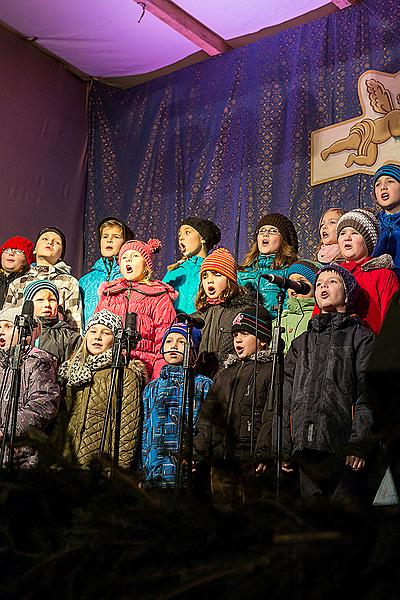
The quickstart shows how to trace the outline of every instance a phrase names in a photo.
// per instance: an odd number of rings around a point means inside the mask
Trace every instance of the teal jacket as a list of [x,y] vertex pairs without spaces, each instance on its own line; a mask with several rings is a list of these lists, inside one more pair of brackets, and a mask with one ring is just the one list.
[[101,284],[122,277],[116,258],[108,259],[101,257],[95,262],[90,271],[81,277],[79,281],[80,292],[83,306],[83,329],[89,318],[94,314],[94,312],[99,300],[98,290]]
[[[288,351],[293,339],[297,337],[302,333],[307,330],[308,323],[312,315],[315,304],[314,298],[288,298],[287,303],[287,307],[283,312],[281,325],[285,330],[282,335],[285,345],[285,353]],[[276,321],[274,321],[272,326],[276,326]]]
[[[272,269],[271,265],[275,256],[274,254],[266,255],[260,254],[257,259],[253,264],[241,271],[238,271],[238,283],[243,286],[251,288],[256,292],[260,274],[270,273],[287,278],[288,267],[281,269]],[[265,279],[261,279],[259,288],[260,294],[264,307],[268,309],[272,318],[277,317],[276,312],[273,308],[277,302],[277,293],[280,288],[275,284],[271,283]],[[286,308],[286,300],[285,298],[284,308]]]
[[172,286],[179,294],[177,298],[174,302],[174,306],[177,314],[180,313],[192,314],[196,310],[194,305],[200,282],[200,268],[203,261],[203,257],[197,256],[189,258],[172,270],[166,272],[162,281]]

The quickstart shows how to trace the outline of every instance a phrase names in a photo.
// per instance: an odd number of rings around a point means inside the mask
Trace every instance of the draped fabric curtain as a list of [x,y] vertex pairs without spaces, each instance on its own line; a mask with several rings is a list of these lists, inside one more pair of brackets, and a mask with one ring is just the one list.
[[111,213],[127,221],[139,239],[161,238],[164,250],[157,264],[159,276],[177,255],[176,231],[181,219],[191,214],[214,220],[222,230],[222,243],[241,261],[253,239],[255,225],[264,212],[282,212],[293,220],[299,234],[301,256],[310,258],[317,242],[319,217],[322,211],[334,205],[349,209],[358,206],[373,206],[370,176],[357,175],[313,187],[310,183],[310,132],[317,129],[361,114],[357,91],[358,78],[367,68],[393,72],[400,70],[400,7],[397,0],[364,0],[356,8],[341,11],[321,20],[289,30],[134,88],[122,91],[95,84],[90,95],[90,146],[88,192],[86,212],[86,248],[87,268],[95,260],[98,250],[94,234],[97,222]]

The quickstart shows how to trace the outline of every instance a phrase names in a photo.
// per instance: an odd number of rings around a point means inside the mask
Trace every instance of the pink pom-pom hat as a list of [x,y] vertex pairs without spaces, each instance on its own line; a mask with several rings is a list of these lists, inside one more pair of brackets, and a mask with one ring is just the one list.
[[153,268],[152,255],[160,251],[161,245],[160,240],[156,239],[149,239],[147,243],[137,240],[131,240],[123,244],[119,252],[118,258],[118,262],[120,263],[122,256],[125,252],[130,250],[134,250],[138,252],[142,255],[146,262],[146,264],[151,271]]

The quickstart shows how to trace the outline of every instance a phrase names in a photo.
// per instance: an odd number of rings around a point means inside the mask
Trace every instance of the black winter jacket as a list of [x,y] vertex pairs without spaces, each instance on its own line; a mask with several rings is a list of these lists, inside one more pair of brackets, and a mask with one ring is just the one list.
[[42,333],[39,339],[39,348],[47,352],[56,358],[56,365],[57,367],[70,358],[70,357],[82,340],[81,335],[66,322],[58,319],[41,318],[40,319],[42,326]]
[[[239,461],[250,461],[251,432],[252,403],[254,384],[254,357],[246,360],[239,360],[237,356],[231,355],[226,362],[224,367],[217,374],[213,383],[201,408],[194,438],[194,452],[197,460],[208,462],[215,465],[233,463]],[[272,363],[269,349],[258,353],[254,418],[254,449],[261,424],[261,419],[268,395]]]
[[[365,386],[365,373],[375,336],[360,320],[344,313],[319,314],[310,320],[308,330],[293,341],[285,359],[285,375],[283,399],[284,408],[283,423],[283,453],[285,458],[289,458],[292,452],[308,449],[333,453],[353,454],[360,457],[365,457],[365,443],[372,428],[372,414],[367,398]],[[290,416],[292,421],[290,430]]]
[[195,315],[200,317],[205,320],[205,325],[201,332],[202,334],[199,349],[199,353],[205,352],[215,354],[220,368],[231,353],[234,354],[233,338],[231,332],[232,323],[237,314],[246,308],[255,305],[255,296],[252,290],[242,287],[241,286],[239,295],[220,304],[216,305],[209,305],[205,310],[196,312]]

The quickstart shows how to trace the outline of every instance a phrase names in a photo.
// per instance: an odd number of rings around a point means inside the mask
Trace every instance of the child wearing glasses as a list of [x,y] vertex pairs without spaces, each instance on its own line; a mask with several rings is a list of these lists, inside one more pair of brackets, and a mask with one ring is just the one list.
[[33,260],[33,243],[27,238],[19,236],[13,236],[4,242],[0,249],[1,262],[0,275],[0,309],[2,308],[7,294],[10,283],[25,273],[29,268]]
[[253,288],[256,292],[258,284],[261,301],[271,314],[272,318],[276,318],[276,311],[272,308],[276,305],[277,299],[278,286],[264,278],[259,281],[260,275],[269,273],[284,277],[288,277],[288,267],[297,260],[298,244],[297,234],[293,224],[287,217],[279,213],[273,213],[263,216],[257,224],[254,243],[245,257],[238,273],[238,283],[243,286]]

